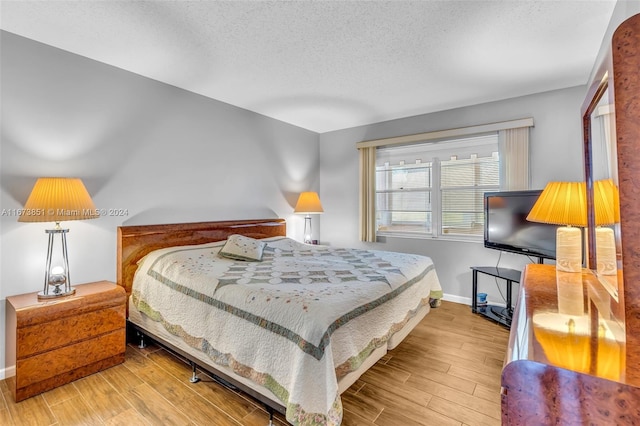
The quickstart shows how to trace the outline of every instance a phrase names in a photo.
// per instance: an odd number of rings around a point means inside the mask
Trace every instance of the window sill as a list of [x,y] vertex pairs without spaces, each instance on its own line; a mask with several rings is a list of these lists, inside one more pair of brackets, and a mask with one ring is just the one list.
[[483,237],[478,237],[476,236],[472,237],[461,235],[448,235],[436,236],[420,234],[416,234],[387,232],[378,232],[376,235],[377,239],[380,238],[394,238],[417,239],[436,241],[464,242],[473,243],[484,243]]

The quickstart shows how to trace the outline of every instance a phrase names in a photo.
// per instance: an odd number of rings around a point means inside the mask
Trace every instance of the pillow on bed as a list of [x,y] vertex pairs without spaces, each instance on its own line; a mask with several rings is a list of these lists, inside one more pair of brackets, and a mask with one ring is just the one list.
[[236,260],[253,261],[262,261],[263,251],[267,243],[248,237],[234,234],[228,237],[227,241],[220,251],[219,254],[224,257]]

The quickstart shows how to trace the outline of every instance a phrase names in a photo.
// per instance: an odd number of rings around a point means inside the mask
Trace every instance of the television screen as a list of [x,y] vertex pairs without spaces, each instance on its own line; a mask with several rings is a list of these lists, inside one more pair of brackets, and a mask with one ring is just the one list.
[[485,219],[484,236],[484,245],[489,248],[544,258],[555,259],[556,235],[557,225],[552,225],[527,221],[526,217],[542,191],[537,190],[521,191],[486,192],[484,196],[484,215]]

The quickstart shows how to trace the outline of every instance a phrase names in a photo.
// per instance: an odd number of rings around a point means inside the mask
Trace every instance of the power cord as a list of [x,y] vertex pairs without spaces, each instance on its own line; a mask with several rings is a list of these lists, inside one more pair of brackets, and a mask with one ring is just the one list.
[[[504,303],[506,304],[506,298],[502,291],[501,290],[500,285],[498,281],[498,277],[494,277],[494,280],[496,287],[502,298]],[[498,259],[496,263],[496,270],[497,268],[498,270],[501,259],[503,252],[504,251],[500,251]],[[539,263],[533,259],[528,255],[527,254],[527,259],[532,263]]]
[[[498,281],[498,277],[494,277],[494,280],[496,287],[502,298],[504,303],[506,304],[506,298],[502,291],[501,290],[500,285]],[[499,253],[499,257],[496,263],[496,270],[497,268],[498,270],[501,259],[503,253],[501,250]]]

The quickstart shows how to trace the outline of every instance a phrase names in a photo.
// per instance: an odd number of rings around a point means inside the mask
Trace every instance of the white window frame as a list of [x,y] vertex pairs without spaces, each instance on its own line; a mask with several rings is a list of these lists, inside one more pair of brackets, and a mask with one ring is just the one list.
[[424,133],[357,142],[356,146],[359,151],[360,173],[359,200],[360,220],[359,233],[361,242],[375,242],[377,235],[375,227],[376,221],[375,196],[375,170],[376,148],[394,145],[403,145],[455,138],[498,131],[499,136],[500,168],[500,190],[510,190],[529,189],[530,178],[529,157],[529,129],[534,126],[532,117],[521,119],[453,129],[435,131]]
[[[430,194],[431,232],[403,231],[399,229],[392,229],[388,230],[376,229],[376,236],[399,236],[413,238],[436,238],[458,240],[470,240],[475,241],[482,240],[483,236],[482,230],[476,234],[454,233],[443,232],[444,215],[442,202],[443,192],[447,190],[442,181],[442,163],[450,161],[453,156],[457,156],[462,161],[478,156],[482,158],[492,157],[499,161],[498,151],[499,145],[498,132],[492,132],[487,134],[470,136],[446,140],[412,144],[408,146],[390,146],[382,147],[378,152],[377,167],[411,165],[418,161],[422,164],[430,164],[431,172],[431,186],[422,192]],[[487,191],[496,191],[500,188],[499,176],[497,172],[495,185],[485,185],[479,189],[483,192]],[[385,189],[385,192],[402,193],[402,191]],[[479,186],[468,186],[469,190],[477,190]],[[376,205],[376,220],[378,217],[378,205]],[[377,187],[376,194],[383,193]]]

